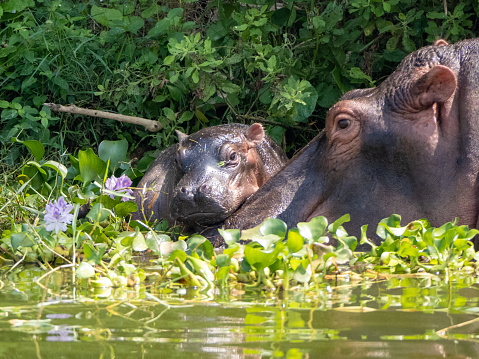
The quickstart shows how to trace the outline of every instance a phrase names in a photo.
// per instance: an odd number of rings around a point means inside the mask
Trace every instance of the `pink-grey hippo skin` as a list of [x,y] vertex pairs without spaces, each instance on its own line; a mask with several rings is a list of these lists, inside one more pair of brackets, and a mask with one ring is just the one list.
[[139,210],[132,218],[154,220],[167,219],[171,225],[178,223],[183,225],[186,233],[200,232],[211,225],[220,224],[229,216],[252,194],[283,167],[287,161],[287,157],[279,145],[266,135],[261,125],[228,124],[205,128],[188,136],[178,131],[179,143],[162,151],[138,185],[134,193]]
[[328,112],[325,129],[244,204],[235,214],[225,221],[224,227],[245,229],[255,226],[269,217],[281,218],[290,227],[319,215],[324,216],[331,222],[348,212],[352,220],[344,226],[350,235],[360,236],[360,225],[369,224],[368,236],[377,243],[380,239],[374,237],[376,225],[382,219],[394,213],[401,214],[404,223],[425,217],[436,227],[458,217],[460,223],[478,229],[479,117],[479,38],[449,45],[444,41],[420,49],[406,57],[394,72],[377,88],[348,91]]

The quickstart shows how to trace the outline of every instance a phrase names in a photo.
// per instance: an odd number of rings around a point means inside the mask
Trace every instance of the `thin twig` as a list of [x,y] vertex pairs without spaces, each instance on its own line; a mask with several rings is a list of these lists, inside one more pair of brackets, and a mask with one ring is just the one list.
[[71,267],[74,265],[72,264],[65,264],[67,265],[62,265],[57,267],[46,273],[39,278],[35,281],[38,285],[44,288],[46,287],[40,283],[41,280],[48,275],[49,275],[54,272],[62,268],[66,268]]
[[26,250],[22,259],[21,259],[13,265],[7,273],[11,272],[14,268],[20,264],[25,258],[27,253],[27,252]]
[[153,132],[157,132],[163,127],[160,122],[151,120],[138,117],[125,115],[102,111],[96,110],[87,109],[78,107],[72,104],[68,106],[61,105],[52,103],[45,103],[42,104],[50,108],[51,110],[59,112],[64,112],[85,115],[95,117],[112,119],[117,121],[130,123],[138,125],[144,126],[146,130]]
[[436,334],[442,338],[447,338],[446,333],[449,330],[461,327],[472,324],[473,323],[479,321],[479,318],[476,318],[471,320],[454,325],[448,327],[437,331],[436,330]]

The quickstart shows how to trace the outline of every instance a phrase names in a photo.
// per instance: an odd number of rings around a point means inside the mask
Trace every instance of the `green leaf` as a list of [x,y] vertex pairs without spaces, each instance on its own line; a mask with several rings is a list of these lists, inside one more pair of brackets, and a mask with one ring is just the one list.
[[121,202],[116,205],[115,204],[114,210],[117,217],[124,217],[131,213],[137,212],[138,208],[137,203],[132,201],[124,201],[126,202]]
[[35,238],[28,233],[22,232],[21,233],[17,233],[11,234],[10,238],[13,251],[14,253],[18,248],[19,247],[31,247],[38,243],[37,242]]
[[84,261],[82,262],[81,262],[76,270],[76,277],[82,279],[86,278],[90,278],[94,276],[95,272],[93,266],[85,261]]
[[387,229],[394,228],[400,228],[401,216],[396,214],[392,214],[391,216],[380,221],[377,228],[376,233],[378,236],[384,240],[387,238],[387,232],[392,232]]
[[171,55],[165,57],[163,62],[165,66],[166,65],[171,65],[175,59],[175,56]]
[[284,238],[287,230],[287,226],[285,222],[279,219],[275,218],[270,218],[266,220],[259,226],[259,230],[262,235],[265,236],[272,234],[282,238]]
[[298,229],[294,228],[288,231],[288,233],[287,246],[290,253],[295,253],[299,251],[303,248],[304,244],[304,240],[303,236],[299,233]]
[[191,254],[196,252],[200,258],[202,257],[206,259],[211,259],[213,255],[213,248],[211,242],[204,237],[200,235],[194,235],[190,237],[186,242],[188,246],[188,253]]
[[236,85],[231,82],[226,80],[227,81],[222,82],[220,86],[220,89],[226,93],[231,94],[240,92],[241,90],[240,86]]
[[121,21],[122,19],[123,21],[123,16],[121,12],[119,10],[100,7],[93,5],[91,9],[91,15],[93,19],[102,25],[106,26],[110,26],[110,21],[117,20]]
[[36,3],[32,0],[10,0],[1,4],[1,6],[5,12],[18,13],[19,13],[28,7],[34,7]]
[[231,262],[231,259],[229,255],[225,254],[221,254],[216,256],[216,263],[218,267],[222,267],[229,266]]
[[345,223],[350,221],[350,216],[349,214],[345,214],[334,222],[329,225],[328,228],[329,232],[333,233],[334,234],[338,231],[339,227],[343,225]]
[[59,76],[58,76],[53,79],[53,83],[54,83],[60,87],[61,88],[67,91],[69,90],[69,85],[67,81],[61,77]]
[[189,111],[184,111],[180,117],[180,118],[177,123],[180,124],[189,121],[193,118],[194,115],[193,112]]
[[21,91],[23,92],[25,91],[35,83],[37,82],[37,79],[35,77],[31,77],[26,80],[22,82]]
[[126,30],[135,34],[144,26],[144,20],[141,18],[137,16],[130,16],[126,18],[125,24],[125,28]]
[[104,243],[96,244],[94,247],[92,244],[84,242],[83,247],[83,251],[85,258],[85,260],[89,262],[91,264],[98,264],[102,261],[103,257],[104,254],[107,248],[105,244]]
[[106,209],[102,203],[98,203],[94,204],[89,212],[86,216],[89,219],[94,223],[99,223],[104,221],[109,215],[113,215],[113,214],[110,210]]
[[90,182],[94,180],[101,182],[103,182],[103,177],[105,173],[106,167],[106,163],[102,160],[95,154],[91,148],[84,151],[80,150],[78,154],[80,173],[84,186],[85,186]]
[[175,122],[176,118],[174,111],[171,108],[167,107],[164,107],[163,110],[163,112],[168,119]]
[[240,230],[238,229],[228,229],[224,230],[222,229],[218,229],[218,231],[225,241],[228,246],[229,246],[233,245],[239,242],[240,238]]
[[294,272],[293,277],[296,281],[303,283],[308,283],[310,280],[312,275],[311,266],[312,265],[308,265],[305,270],[302,264],[298,266]]
[[250,245],[247,245],[244,250],[244,255],[247,262],[254,268],[259,271],[269,266],[275,262],[279,253],[284,250],[285,246],[282,242],[277,242],[277,243],[273,251],[269,252],[266,252],[255,248]]
[[62,164],[55,161],[47,161],[41,166],[44,167],[48,167],[54,169],[64,180],[67,175],[68,171],[66,167]]
[[280,27],[286,25],[288,21],[291,14],[291,10],[285,7],[282,8],[275,11],[274,12],[271,18],[271,22],[276,25]]
[[126,139],[115,141],[103,140],[100,144],[98,148],[98,157],[106,163],[109,161],[109,172],[114,173],[115,169],[118,168],[121,162],[128,162],[128,159],[126,155],[128,150],[128,142]]
[[297,224],[298,229],[300,234],[305,238],[312,241],[317,241],[323,234],[328,225],[327,219],[322,216],[311,218],[310,222],[301,222]]
[[192,79],[195,84],[197,84],[199,81],[199,74],[198,69],[195,69],[192,75]]
[[177,258],[182,262],[186,261],[187,257],[187,255],[184,251],[180,250],[177,249],[172,252],[169,258],[170,261],[174,261],[176,257]]
[[226,266],[224,267],[220,267],[216,273],[216,277],[218,281],[220,281],[226,278],[228,275],[230,271],[230,266]]
[[[171,22],[169,18],[164,18],[156,23],[154,27],[150,29],[147,35],[147,37],[152,38],[160,36],[165,35],[167,34],[170,27]],[[165,61],[166,63],[166,58]]]
[[351,81],[354,83],[362,83],[366,82],[362,80],[366,80],[369,86],[373,86],[375,84],[374,83],[370,76],[366,75],[359,67],[352,67],[349,72],[349,75],[351,79],[355,79],[360,81]]
[[138,251],[138,252],[142,251],[146,251],[148,248],[145,239],[143,235],[139,230],[139,227],[137,227],[135,233],[133,237],[132,248],[134,251]]
[[15,137],[11,138],[11,142],[14,142],[21,143],[26,146],[37,162],[41,160],[43,158],[45,151],[44,147],[42,143],[36,140],[29,140],[23,141],[19,140]]

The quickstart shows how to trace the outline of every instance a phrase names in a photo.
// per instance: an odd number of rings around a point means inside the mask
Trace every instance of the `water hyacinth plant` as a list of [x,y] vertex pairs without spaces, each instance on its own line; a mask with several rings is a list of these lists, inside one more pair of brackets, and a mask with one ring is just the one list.
[[[133,184],[130,178],[124,174],[117,178],[113,175],[105,181],[105,188],[108,190],[120,193],[132,196],[133,192],[129,187]],[[124,202],[131,198],[124,196],[120,199]],[[114,194],[110,194],[110,198],[114,200]]]
[[44,219],[46,223],[46,230],[50,232],[54,230],[57,235],[59,231],[65,232],[67,228],[67,224],[71,224],[73,219],[73,214],[69,212],[71,212],[74,206],[66,202],[63,195],[56,200],[47,204],[45,208],[45,212]]

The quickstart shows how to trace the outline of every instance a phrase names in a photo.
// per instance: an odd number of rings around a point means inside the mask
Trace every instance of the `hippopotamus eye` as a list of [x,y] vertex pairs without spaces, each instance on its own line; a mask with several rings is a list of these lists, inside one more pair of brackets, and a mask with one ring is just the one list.
[[346,129],[350,124],[350,120],[345,118],[341,118],[343,119],[339,119],[337,123],[337,127],[340,129]]
[[237,156],[236,152],[232,152],[229,157],[229,160],[232,161],[236,161]]

